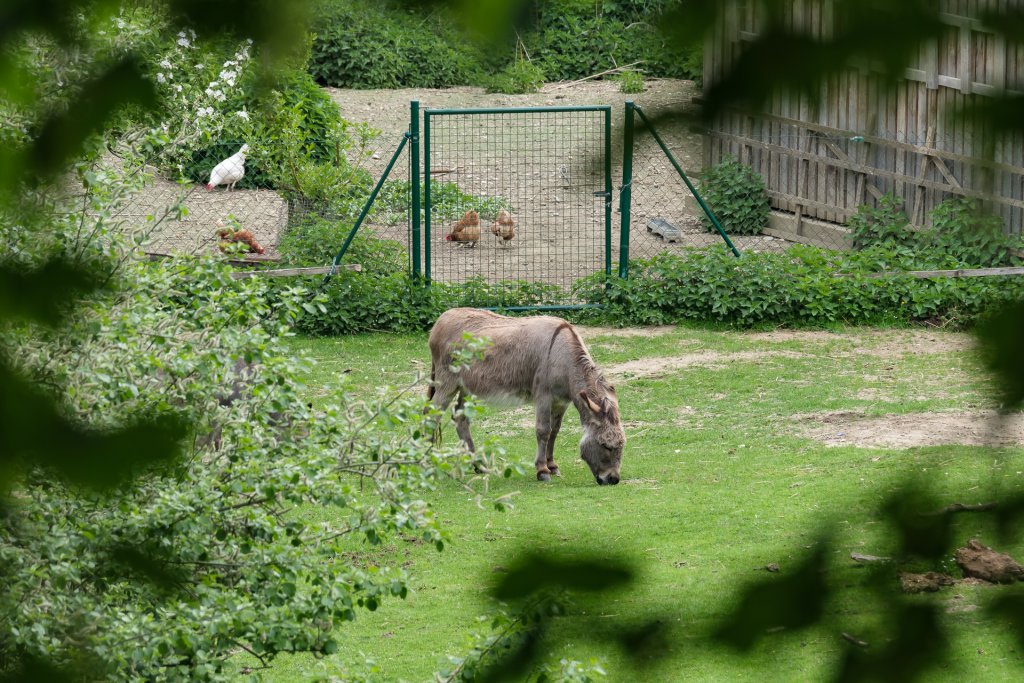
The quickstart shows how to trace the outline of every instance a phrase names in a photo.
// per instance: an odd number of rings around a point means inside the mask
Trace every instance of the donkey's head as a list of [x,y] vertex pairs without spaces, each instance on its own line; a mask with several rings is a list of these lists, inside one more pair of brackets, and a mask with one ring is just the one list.
[[580,402],[579,406],[584,432],[580,445],[580,455],[590,468],[599,485],[613,485],[619,483],[621,458],[626,439],[620,419],[617,400],[613,388],[609,387],[605,395],[599,399],[595,399],[586,390],[579,393]]

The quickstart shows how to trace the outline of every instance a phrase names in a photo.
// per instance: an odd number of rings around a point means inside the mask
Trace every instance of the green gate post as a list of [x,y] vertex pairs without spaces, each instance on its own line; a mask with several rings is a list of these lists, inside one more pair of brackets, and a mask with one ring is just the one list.
[[420,166],[419,151],[419,101],[413,100],[410,104],[411,115],[410,122],[411,151],[410,164],[411,202],[411,227],[412,269],[414,279],[418,279],[421,273],[421,262],[420,241],[421,237],[420,194],[420,183],[419,170]]
[[612,252],[612,231],[611,226],[612,218],[613,188],[611,174],[611,107],[606,107],[604,111],[604,173],[605,179],[604,188],[605,210],[605,270],[606,278],[611,276]]
[[431,279],[431,217],[432,213],[430,171],[431,140],[430,133],[430,109],[424,111],[423,122],[423,167],[424,225],[423,231],[424,237],[424,271],[426,284],[429,286]]
[[620,236],[620,251],[618,276],[623,279],[628,278],[629,247],[631,223],[631,212],[634,134],[635,118],[635,105],[633,101],[625,101],[624,134],[623,169],[622,186],[620,192],[620,219],[621,223]]

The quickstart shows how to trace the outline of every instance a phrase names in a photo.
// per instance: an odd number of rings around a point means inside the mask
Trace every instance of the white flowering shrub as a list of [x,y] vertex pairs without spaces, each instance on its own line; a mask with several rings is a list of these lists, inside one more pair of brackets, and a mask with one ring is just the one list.
[[269,187],[309,203],[322,212],[350,215],[369,191],[370,176],[350,161],[364,159],[375,132],[365,126],[353,126],[342,120],[336,104],[305,74],[303,60],[295,69],[278,74],[273,88],[261,90],[253,60],[251,42],[236,46],[199,43],[193,33],[181,31],[152,67],[152,74],[167,108],[163,118],[152,127],[147,142],[164,174],[196,183],[206,182],[213,167],[247,143],[246,174],[237,187]]

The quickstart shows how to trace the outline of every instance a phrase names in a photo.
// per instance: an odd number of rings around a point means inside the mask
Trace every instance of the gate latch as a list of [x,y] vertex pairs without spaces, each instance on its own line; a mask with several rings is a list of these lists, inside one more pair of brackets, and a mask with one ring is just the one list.
[[597,192],[593,192],[593,196],[607,198],[605,199],[611,198],[612,194],[611,192],[603,191],[599,191]]

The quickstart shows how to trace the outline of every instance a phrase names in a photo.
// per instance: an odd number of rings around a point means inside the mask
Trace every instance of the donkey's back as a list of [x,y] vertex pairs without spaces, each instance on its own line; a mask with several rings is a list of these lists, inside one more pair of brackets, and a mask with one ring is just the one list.
[[[459,308],[447,311],[440,316],[431,331],[429,341],[432,359],[432,379],[435,386],[451,391],[462,389],[484,400],[503,402],[509,400],[532,401],[537,391],[543,390],[555,394],[558,399],[570,400],[568,376],[575,370],[573,354],[564,352],[570,337],[582,344],[569,324],[560,318],[545,316],[511,318],[480,309]],[[453,354],[464,346],[466,333],[486,340],[488,345],[482,357],[453,371]],[[568,335],[561,345],[556,343],[560,335]]]

